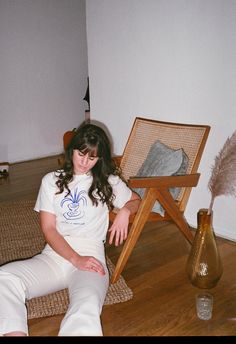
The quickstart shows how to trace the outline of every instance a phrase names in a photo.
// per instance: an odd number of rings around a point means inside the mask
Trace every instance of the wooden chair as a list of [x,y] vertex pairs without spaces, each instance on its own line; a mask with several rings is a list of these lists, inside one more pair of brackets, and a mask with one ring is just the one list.
[[[117,262],[111,280],[112,283],[116,282],[124,268],[147,221],[171,221],[175,223],[188,242],[191,244],[193,239],[193,235],[184,216],[184,212],[191,192],[191,188],[196,186],[201,175],[197,172],[210,129],[208,125],[201,125],[185,124],[165,122],[136,117],[126,145],[122,156],[114,158],[119,164],[128,183],[131,188],[145,188],[146,190],[137,213],[131,217],[130,222],[131,226],[128,237],[124,245]],[[151,146],[157,139],[166,145],[176,150],[182,148],[189,158],[187,171],[185,175],[160,176],[152,177],[135,177],[139,169],[144,161]],[[165,211],[164,217],[157,213],[152,212],[153,206],[157,199]],[[181,187],[181,191],[175,201],[168,189],[173,187]],[[110,222],[114,222],[115,212],[110,212]]]

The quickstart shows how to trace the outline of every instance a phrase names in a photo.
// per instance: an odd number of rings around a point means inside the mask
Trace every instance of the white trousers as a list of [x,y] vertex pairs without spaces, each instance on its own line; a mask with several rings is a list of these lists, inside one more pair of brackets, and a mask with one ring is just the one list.
[[103,243],[90,242],[92,240],[79,240],[75,238],[67,238],[70,245],[82,255],[93,255],[103,263],[106,273],[104,277],[98,274],[99,273],[83,271],[76,268],[70,263],[56,253],[47,245],[41,254],[39,254],[29,259],[9,263],[0,267],[0,334],[3,334],[14,331],[20,331],[25,332],[28,336],[27,311],[24,300],[45,295],[68,287],[70,304],[61,324],[58,336],[103,336],[100,318],[103,305],[109,284],[109,274],[105,262],[104,247]]

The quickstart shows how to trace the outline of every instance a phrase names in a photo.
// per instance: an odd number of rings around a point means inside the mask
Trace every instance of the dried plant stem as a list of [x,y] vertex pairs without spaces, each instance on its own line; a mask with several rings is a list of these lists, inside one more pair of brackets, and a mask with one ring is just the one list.
[[215,162],[213,168],[212,166],[212,171],[210,179],[208,185],[208,187],[211,193],[211,201],[208,210],[208,216],[212,211],[213,205],[216,197],[222,195],[230,195],[236,197],[236,130],[229,139],[228,137],[226,141],[223,146],[223,147],[215,158]]
[[214,198],[211,198],[211,200],[207,213],[207,215],[210,215],[212,212],[214,202]]

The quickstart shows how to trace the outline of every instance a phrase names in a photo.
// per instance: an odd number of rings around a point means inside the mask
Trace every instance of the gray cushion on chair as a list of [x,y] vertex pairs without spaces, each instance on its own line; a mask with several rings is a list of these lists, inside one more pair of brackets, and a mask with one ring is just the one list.
[[[136,176],[143,176],[147,177],[156,176],[163,176],[178,175],[185,174],[187,170],[188,164],[188,158],[186,154],[182,148],[175,150],[167,146],[158,140],[151,145],[151,147],[145,160],[139,170]],[[159,203],[160,202],[155,202],[154,206],[152,211],[163,215],[164,213],[163,209]],[[178,196],[181,188],[171,188],[170,192],[175,200]],[[136,191],[142,198],[146,189],[140,188],[135,188],[134,191]]]

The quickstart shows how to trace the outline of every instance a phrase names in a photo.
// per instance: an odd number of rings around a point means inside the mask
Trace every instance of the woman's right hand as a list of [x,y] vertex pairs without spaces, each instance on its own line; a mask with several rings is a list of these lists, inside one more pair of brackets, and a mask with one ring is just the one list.
[[78,253],[77,256],[72,258],[71,262],[75,267],[81,270],[100,273],[98,274],[103,275],[105,275],[105,271],[103,266],[101,262],[94,257],[92,256],[80,256]]

